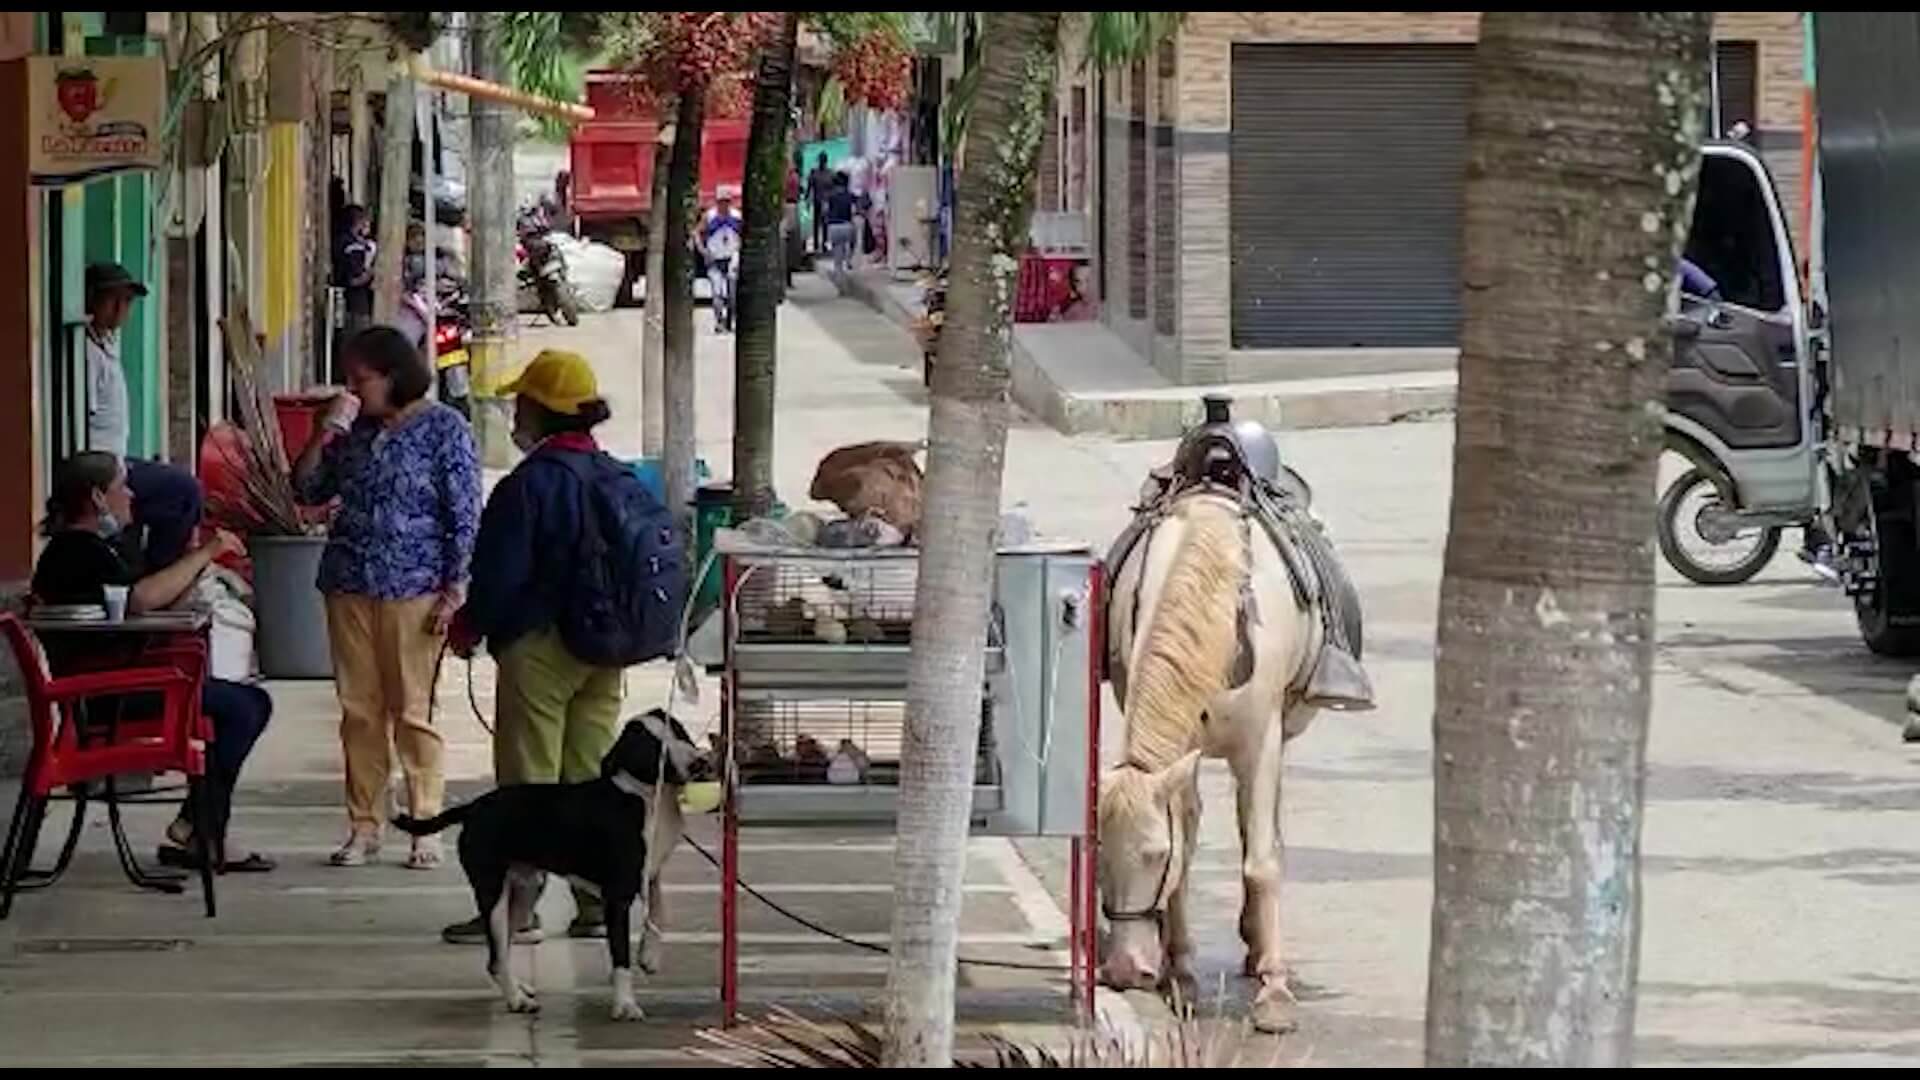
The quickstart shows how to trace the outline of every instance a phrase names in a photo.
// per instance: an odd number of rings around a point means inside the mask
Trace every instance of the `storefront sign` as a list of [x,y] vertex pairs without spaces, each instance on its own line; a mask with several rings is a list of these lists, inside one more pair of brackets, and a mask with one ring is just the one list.
[[35,185],[60,186],[122,171],[159,168],[163,160],[161,133],[167,98],[166,70],[160,57],[34,57],[28,58],[29,166]]

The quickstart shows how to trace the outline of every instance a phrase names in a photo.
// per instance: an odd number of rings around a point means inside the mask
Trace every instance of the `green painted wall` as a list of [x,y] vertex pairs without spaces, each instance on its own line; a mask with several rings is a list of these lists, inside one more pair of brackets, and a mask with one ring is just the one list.
[[[136,456],[157,456],[163,451],[166,390],[160,334],[165,302],[162,275],[156,272],[152,178],[143,173],[129,173],[88,182],[79,189],[79,198],[66,198],[66,235],[72,238],[66,259],[64,295],[72,297],[70,318],[84,320],[84,264],[110,260],[124,265],[135,279],[149,284],[150,296],[136,303],[121,336],[121,358],[128,384],[131,419],[129,453]],[[85,41],[88,56],[143,55],[152,50],[154,42],[134,37],[90,37]]]

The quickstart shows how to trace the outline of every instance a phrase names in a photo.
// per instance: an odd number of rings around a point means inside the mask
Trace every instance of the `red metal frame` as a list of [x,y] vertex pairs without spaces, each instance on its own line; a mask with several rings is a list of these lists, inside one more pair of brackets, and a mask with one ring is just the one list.
[[724,556],[721,598],[725,675],[722,681],[720,706],[723,794],[722,886],[721,891],[721,987],[724,1025],[730,1027],[736,1022],[738,1007],[738,828],[737,781],[732,750],[733,711],[737,686],[733,653],[735,630],[733,625],[735,592],[738,584],[738,567],[733,557]]
[[1075,840],[1078,867],[1084,882],[1070,929],[1079,939],[1084,971],[1081,1005],[1086,1020],[1094,1018],[1097,957],[1097,911],[1098,787],[1100,774],[1103,709],[1103,673],[1105,665],[1104,564],[1096,560],[1090,569],[1086,609],[1089,655],[1086,817],[1084,836]]
[[[1070,839],[1069,874],[1069,996],[1087,1020],[1094,1018],[1097,975],[1097,808],[1103,704],[1104,616],[1104,567],[1097,561],[1090,567],[1087,605],[1088,662],[1087,771],[1084,835]],[[720,717],[723,760],[721,927],[721,993],[724,1026],[737,1023],[739,996],[738,957],[738,830],[737,778],[731,755],[733,715],[738,687],[733,664],[734,597],[741,578],[737,562],[730,556],[723,558],[722,610],[725,675],[721,683]]]

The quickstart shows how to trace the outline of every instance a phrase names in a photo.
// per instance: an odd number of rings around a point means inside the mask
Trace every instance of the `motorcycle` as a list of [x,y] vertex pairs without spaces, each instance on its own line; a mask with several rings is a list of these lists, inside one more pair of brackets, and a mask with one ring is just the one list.
[[471,327],[464,294],[456,294],[452,299],[443,299],[440,319],[436,323],[433,338],[433,346],[438,398],[472,420],[470,368]]
[[437,314],[427,302],[424,292],[417,286],[403,297],[399,327],[433,360],[436,378],[436,397],[471,420],[470,342],[471,330],[467,299],[463,287],[456,281],[443,278],[438,283],[439,300]]
[[565,257],[557,245],[552,242],[545,213],[537,207],[522,212],[519,222],[519,238],[516,246],[519,311],[545,314],[553,323],[577,327],[579,320],[579,305],[567,273]]

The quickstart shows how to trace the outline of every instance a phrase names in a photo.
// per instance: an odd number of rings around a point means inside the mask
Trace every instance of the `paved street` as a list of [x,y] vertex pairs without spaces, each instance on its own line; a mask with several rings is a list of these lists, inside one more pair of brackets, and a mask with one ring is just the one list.
[[[1872,661],[1856,643],[1842,596],[1816,587],[1788,555],[1757,585],[1710,591],[1662,572],[1660,652],[1651,756],[1640,1023],[1642,1064],[1908,1064],[1920,1059],[1920,939],[1909,932],[1910,888],[1920,877],[1920,803],[1896,724],[1906,667]],[[316,865],[339,836],[336,756],[325,686],[275,687],[281,713],[256,763],[239,819],[246,841],[282,857],[275,876],[224,880],[225,912],[209,925],[189,900],[134,895],[115,878],[103,828],[90,831],[73,881],[26,898],[0,933],[0,1042],[10,1063],[650,1064],[676,1058],[714,974],[712,874],[690,851],[675,860],[668,972],[645,993],[656,1020],[626,1028],[608,1023],[600,946],[557,943],[534,949],[546,1010],[536,1021],[507,1016],[489,999],[478,952],[438,945],[437,927],[467,911],[457,872],[331,871]],[[1308,478],[1368,606],[1367,657],[1383,706],[1371,715],[1323,717],[1294,747],[1286,776],[1289,940],[1302,989],[1302,1031],[1246,1056],[1308,1066],[1418,1064],[1430,895],[1432,645],[1447,501],[1450,423],[1283,434],[1282,451]],[[904,332],[806,276],[782,317],[778,479],[788,502],[801,503],[815,462],[828,448],[864,438],[919,438],[925,423],[917,356]],[[1172,444],[1071,440],[1029,422],[1011,433],[1006,495],[1048,533],[1106,542],[1121,525],[1143,474]],[[753,836],[745,873],[803,912],[860,935],[884,932],[888,876],[885,837]],[[968,948],[1044,959],[1061,935],[1059,846],[978,841],[969,874]],[[879,986],[884,962],[829,946],[750,904],[747,986],[757,992],[832,999]],[[1202,985],[1238,990],[1238,870],[1224,770],[1208,768],[1206,845],[1198,865]],[[614,404],[613,448],[636,451],[638,312],[589,317],[577,330],[530,330],[522,344],[570,343],[594,357]],[[701,450],[726,474],[731,351],[699,312]],[[974,1023],[1039,1019],[1059,998],[1037,978],[996,973],[968,976]],[[484,783],[487,738],[467,713],[463,672],[445,673],[441,711],[463,791]],[[657,674],[637,675],[632,688],[638,704],[660,692]],[[157,816],[137,816],[137,835],[153,836]],[[566,901],[549,900],[548,923],[564,919]]]

